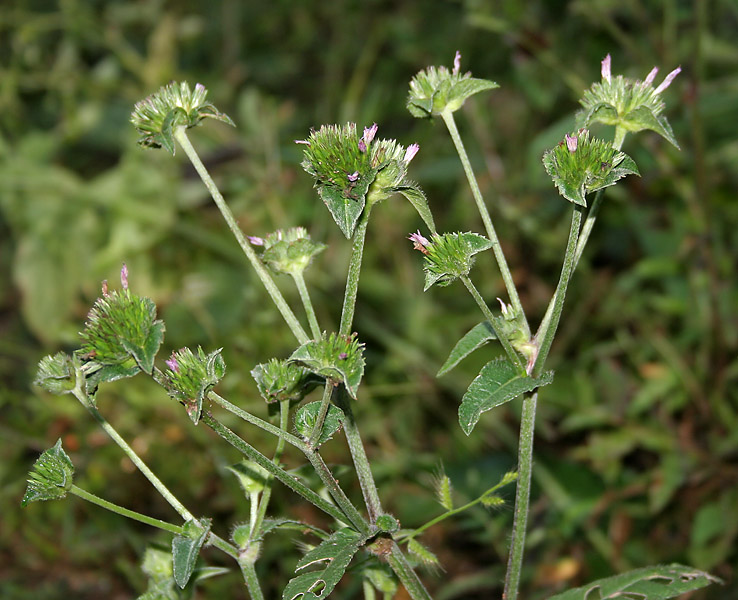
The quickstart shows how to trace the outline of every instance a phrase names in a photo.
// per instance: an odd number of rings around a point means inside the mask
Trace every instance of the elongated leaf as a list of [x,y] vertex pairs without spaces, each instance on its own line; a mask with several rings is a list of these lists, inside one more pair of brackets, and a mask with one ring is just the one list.
[[538,387],[552,383],[554,373],[550,371],[537,378],[521,375],[517,367],[504,357],[498,357],[483,367],[479,374],[473,381],[462,399],[459,409],[459,422],[464,432],[469,435],[478,421],[482,413],[511,400],[521,394],[532,391]]
[[401,194],[411,203],[430,231],[432,233],[436,233],[436,228],[432,214],[428,205],[427,198],[420,188],[413,186],[403,186],[396,188],[396,191]]
[[477,349],[485,345],[488,341],[496,339],[496,335],[489,322],[485,321],[476,325],[459,340],[452,350],[447,360],[437,373],[438,378],[451,370],[463,359]]
[[299,571],[310,565],[323,562],[327,563],[323,569],[302,574],[290,580],[283,592],[282,600],[322,600],[328,597],[340,580],[353,557],[365,540],[361,535],[349,529],[343,529],[336,532],[304,556],[298,563],[296,571]]
[[720,581],[719,579],[707,573],[690,567],[677,564],[648,567],[638,569],[614,576],[594,581],[584,586],[552,596],[548,600],[613,600],[617,599],[652,600],[667,600]]
[[209,519],[200,519],[199,523],[190,520],[184,525],[185,535],[178,535],[173,538],[172,543],[173,573],[174,578],[177,584],[180,588],[184,588],[192,575],[200,551],[210,531],[211,523]]

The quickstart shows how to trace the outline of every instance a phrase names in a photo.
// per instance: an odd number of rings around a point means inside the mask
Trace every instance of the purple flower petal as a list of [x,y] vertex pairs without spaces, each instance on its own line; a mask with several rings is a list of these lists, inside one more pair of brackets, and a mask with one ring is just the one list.
[[608,53],[605,58],[601,62],[601,71],[602,79],[610,83],[611,81],[611,57]]
[[417,143],[409,145],[406,150],[404,158],[404,163],[409,163],[415,156],[419,150],[419,145]]
[[247,236],[247,238],[252,245],[257,246],[263,246],[265,243],[264,239],[256,236]]
[[674,79],[681,71],[681,67],[678,67],[667,75],[663,82],[656,88],[655,93],[659,94],[669,87],[669,86]]
[[452,74],[455,75],[459,74],[460,69],[461,55],[460,51],[457,50],[455,54],[454,63]]
[[376,134],[379,126],[375,123],[369,128],[364,128],[362,139],[366,145],[370,144],[373,140]]
[[649,73],[644,81],[644,84],[648,85],[652,84],[659,69],[655,66]]
[[576,135],[570,136],[566,133],[565,138],[567,147],[569,152],[573,153],[577,150],[578,144],[578,138]]
[[125,263],[123,263],[121,270],[120,279],[121,277],[121,284],[123,289],[126,290],[128,289],[128,271],[127,267]]

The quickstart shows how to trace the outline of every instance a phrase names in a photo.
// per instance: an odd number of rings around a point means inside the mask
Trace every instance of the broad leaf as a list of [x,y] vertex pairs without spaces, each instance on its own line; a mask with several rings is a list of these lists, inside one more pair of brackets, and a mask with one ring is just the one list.
[[343,383],[350,396],[356,400],[358,387],[362,379],[364,370],[363,345],[356,340],[355,335],[343,336],[334,333],[328,334],[324,333],[321,339],[308,341],[297,349],[290,357],[288,361],[298,363],[313,373],[337,383]]
[[74,467],[69,457],[62,448],[61,437],[56,444],[43,452],[34,464],[33,469],[29,474],[28,485],[26,492],[21,502],[23,507],[32,502],[63,498],[71,487],[73,483]]
[[347,238],[351,238],[359,218],[365,206],[365,199],[368,188],[376,176],[376,172],[371,172],[371,177],[360,178],[353,188],[342,189],[333,185],[321,185],[318,189],[319,195],[328,208],[336,223]]
[[482,413],[511,400],[523,393],[532,391],[541,386],[551,383],[553,379],[553,372],[549,371],[538,378],[534,378],[521,374],[518,368],[504,357],[498,357],[483,367],[479,374],[473,381],[462,399],[459,409],[459,422],[464,432],[469,435],[478,421]]
[[[299,435],[305,439],[309,439],[315,425],[320,409],[321,402],[315,401],[302,406],[296,413],[294,422],[295,428]],[[344,413],[337,406],[330,404],[323,423],[321,432],[317,442],[318,446],[330,440],[335,433],[339,431],[343,423],[344,417]]]
[[192,575],[200,551],[209,533],[211,525],[210,520],[202,518],[199,522],[191,521],[186,522],[184,526],[184,535],[178,535],[173,538],[172,543],[173,575],[176,582],[180,588],[184,588]]
[[349,529],[343,529],[334,533],[315,548],[309,552],[298,562],[296,572],[308,566],[320,563],[326,563],[323,569],[302,574],[290,580],[283,592],[282,600],[322,600],[328,597],[340,580],[353,557],[366,540],[363,536]]
[[476,325],[460,339],[454,347],[445,363],[438,371],[437,376],[438,378],[451,370],[462,360],[477,349],[485,345],[488,341],[496,339],[496,334],[487,320]]
[[677,564],[641,568],[592,582],[584,586],[552,596],[548,600],[667,600],[720,581],[719,579],[705,572],[689,567]]

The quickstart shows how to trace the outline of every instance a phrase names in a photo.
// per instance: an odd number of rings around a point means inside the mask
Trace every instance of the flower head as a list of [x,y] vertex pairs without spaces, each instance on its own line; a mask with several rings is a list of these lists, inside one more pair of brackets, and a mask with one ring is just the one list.
[[205,101],[207,94],[206,88],[198,83],[193,91],[186,82],[173,82],[161,88],[155,93],[136,104],[130,119],[141,136],[138,141],[140,145],[153,148],[163,147],[174,155],[175,149],[173,136],[175,127],[182,126],[189,128],[197,126],[203,118],[213,118],[231,125],[235,125],[228,116],[218,111],[213,104]]
[[461,74],[460,70],[461,60],[461,54],[457,51],[454,57],[453,67],[450,71],[446,66],[437,67],[432,66],[417,73],[410,82],[410,88],[407,103],[407,108],[413,116],[421,118],[430,117],[446,112],[454,112],[462,106],[467,98],[481,91],[499,87],[495,82],[483,79],[472,78],[470,73]]
[[580,102],[585,109],[578,114],[581,125],[587,127],[594,121],[618,127],[627,132],[637,132],[643,130],[652,130],[661,135],[671,143],[678,147],[671,128],[666,118],[662,115],[665,105],[661,99],[661,95],[681,71],[680,67],[670,72],[660,85],[654,88],[653,84],[659,69],[655,66],[643,81],[627,78],[621,75],[613,77],[611,71],[611,58],[609,54],[601,62],[601,82],[594,83],[584,94]]

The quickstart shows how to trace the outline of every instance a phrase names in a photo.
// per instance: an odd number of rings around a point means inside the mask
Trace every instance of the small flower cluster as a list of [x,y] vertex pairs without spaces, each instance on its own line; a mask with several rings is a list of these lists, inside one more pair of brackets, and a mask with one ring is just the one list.
[[348,123],[343,126],[334,125],[322,126],[318,131],[313,131],[307,140],[295,140],[305,146],[302,165],[305,171],[314,177],[319,194],[347,239],[352,236],[359,218],[367,203],[372,204],[387,198],[396,192],[407,196],[415,204],[426,199],[416,184],[407,179],[407,166],[420,149],[416,143],[405,148],[393,140],[374,140],[378,129],[376,124],[364,129],[360,138],[355,123]]
[[419,118],[431,117],[446,112],[452,113],[460,108],[468,97],[482,91],[499,87],[497,83],[484,79],[472,78],[470,72],[460,74],[461,53],[457,51],[454,60],[454,67],[450,70],[444,66],[438,67],[431,66],[417,73],[410,82],[410,89],[406,107],[412,115]]
[[569,135],[553,149],[544,153],[543,162],[546,170],[559,190],[560,194],[570,201],[587,207],[585,195],[614,184],[623,177],[630,174],[638,174],[637,168],[633,160],[625,154],[616,150],[606,141],[589,137],[589,131],[581,128],[579,131]]
[[221,354],[222,348],[207,354],[198,346],[197,353],[193,353],[189,348],[183,348],[174,352],[166,362],[168,368],[164,375],[166,379],[166,387],[170,396],[178,400],[184,405],[191,420],[197,425],[201,416],[204,398],[224,376],[226,367]]
[[626,131],[633,132],[644,130],[652,130],[661,135],[678,148],[670,125],[662,113],[665,107],[661,95],[681,71],[680,66],[669,73],[660,85],[653,87],[658,68],[654,67],[643,81],[626,78],[621,75],[613,77],[611,71],[611,58],[609,53],[601,63],[602,81],[595,83],[585,92],[580,102],[585,109],[579,114],[579,119],[583,126],[596,122],[619,127]]
[[173,136],[175,128],[179,126],[190,128],[197,125],[205,118],[212,118],[234,126],[232,120],[226,115],[218,111],[213,104],[205,101],[207,94],[206,88],[198,83],[193,91],[186,82],[172,82],[136,104],[130,119],[142,137],[137,141],[142,146],[154,148],[163,147],[174,155],[175,149]]
[[428,240],[418,232],[410,235],[408,239],[413,242],[413,248],[425,254],[425,262],[424,269],[426,276],[424,291],[428,290],[432,285],[447,286],[459,277],[468,275],[474,263],[474,255],[488,249],[492,246],[491,242],[485,237],[475,233],[451,233],[432,236],[432,240]]
[[355,334],[345,336],[335,333],[328,334],[324,333],[320,339],[307,342],[301,346],[290,356],[289,361],[300,365],[318,376],[331,380],[336,384],[343,383],[351,397],[355,399],[360,382],[363,376],[364,366],[363,350],[365,346],[357,341]]
[[268,235],[264,238],[249,236],[249,240],[253,245],[263,247],[264,251],[261,256],[262,260],[277,272],[293,275],[297,275],[303,272],[312,261],[313,257],[325,249],[327,245],[312,241],[306,229],[301,227],[286,229],[285,231],[279,230]]
[[266,363],[257,365],[251,372],[260,394],[268,404],[289,400],[296,403],[300,401],[323,380],[296,364],[275,358]]

